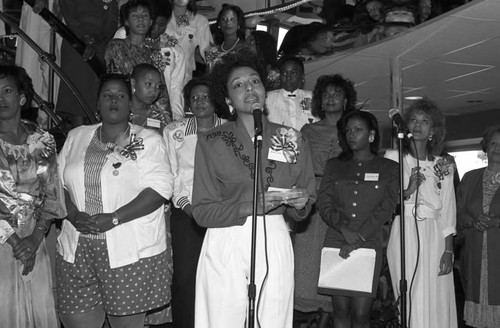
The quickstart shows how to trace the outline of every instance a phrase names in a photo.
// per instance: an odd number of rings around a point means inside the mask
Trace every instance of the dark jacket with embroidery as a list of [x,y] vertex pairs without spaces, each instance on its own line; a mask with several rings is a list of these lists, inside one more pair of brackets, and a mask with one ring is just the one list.
[[[199,136],[196,150],[193,189],[193,213],[196,220],[201,226],[213,228],[243,225],[246,221],[247,216],[240,213],[240,206],[245,203],[252,203],[252,198],[254,167],[254,148],[253,143],[244,126],[238,122],[229,122]],[[297,162],[293,164],[286,161],[269,160],[268,156],[272,137],[277,135],[277,130],[285,127],[263,119],[263,135],[261,165],[264,188],[267,191],[269,187],[284,188],[290,188],[294,187],[307,189],[310,198],[306,206],[306,211],[297,212],[294,208],[287,206],[281,206],[269,213],[270,215],[283,214],[295,220],[301,220],[306,218],[316,198],[315,182],[309,146],[298,130],[293,130],[297,137]]]

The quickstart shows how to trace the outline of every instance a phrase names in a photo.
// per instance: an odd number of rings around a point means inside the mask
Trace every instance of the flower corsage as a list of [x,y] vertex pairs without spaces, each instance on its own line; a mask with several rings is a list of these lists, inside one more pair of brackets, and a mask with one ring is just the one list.
[[56,144],[54,138],[48,132],[41,130],[37,129],[34,133],[29,136],[27,141],[28,147],[28,153],[32,153],[37,150],[40,151],[42,157],[48,158],[49,157],[56,153]]
[[297,141],[298,137],[297,133],[293,128],[287,129],[282,127],[277,129],[276,134],[271,137],[271,149],[275,151],[282,152],[285,158],[288,163],[293,164],[297,163],[297,158],[300,152],[298,149]]
[[440,190],[441,188],[441,183],[440,181],[444,179],[444,177],[452,173],[453,171],[453,164],[454,164],[453,160],[449,157],[442,157],[437,160],[436,163],[433,168],[434,168],[434,173],[437,178],[438,178],[437,186]]
[[135,133],[131,133],[130,135],[130,139],[129,143],[124,146],[120,146],[119,144],[115,145],[114,150],[114,152],[127,159],[129,158],[135,161],[137,159],[137,155],[136,152],[144,149],[143,139],[139,137],[138,136],[137,138]]

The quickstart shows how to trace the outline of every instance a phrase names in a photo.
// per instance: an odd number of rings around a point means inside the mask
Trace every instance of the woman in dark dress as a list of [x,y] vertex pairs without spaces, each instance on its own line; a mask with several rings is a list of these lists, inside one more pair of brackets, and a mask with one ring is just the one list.
[[323,288],[319,291],[332,296],[334,312],[334,324],[336,328],[353,327],[369,327],[370,311],[377,289],[382,260],[382,227],[391,217],[397,203],[398,187],[398,171],[397,164],[387,159],[378,156],[378,148],[380,139],[377,120],[372,114],[362,111],[355,111],[345,115],[339,123],[339,138],[343,150],[338,158],[331,159],[327,162],[323,179],[318,194],[318,200],[316,205],[322,218],[327,224],[329,228],[326,234],[324,247],[340,248],[340,257],[347,259],[351,252],[361,247],[375,249],[376,253],[376,262],[371,293],[359,293],[354,294],[350,291]]

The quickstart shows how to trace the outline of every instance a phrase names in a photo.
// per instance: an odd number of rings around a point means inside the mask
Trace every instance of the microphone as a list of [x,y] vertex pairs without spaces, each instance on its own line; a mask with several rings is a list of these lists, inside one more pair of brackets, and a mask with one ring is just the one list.
[[394,108],[389,111],[389,116],[395,123],[403,133],[408,139],[413,140],[413,136],[409,129],[408,128],[401,115],[399,110],[396,108]]
[[262,126],[262,115],[263,111],[262,104],[258,103],[253,103],[252,106],[252,113],[254,120],[255,137],[258,139],[262,140],[263,127]]

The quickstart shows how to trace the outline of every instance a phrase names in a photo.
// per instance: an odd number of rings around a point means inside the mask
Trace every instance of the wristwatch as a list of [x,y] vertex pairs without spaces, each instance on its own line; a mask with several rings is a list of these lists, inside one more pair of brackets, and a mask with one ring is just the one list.
[[115,212],[113,212],[112,215],[112,222],[114,226],[116,226],[120,224],[121,224],[121,220],[118,217],[117,213]]

